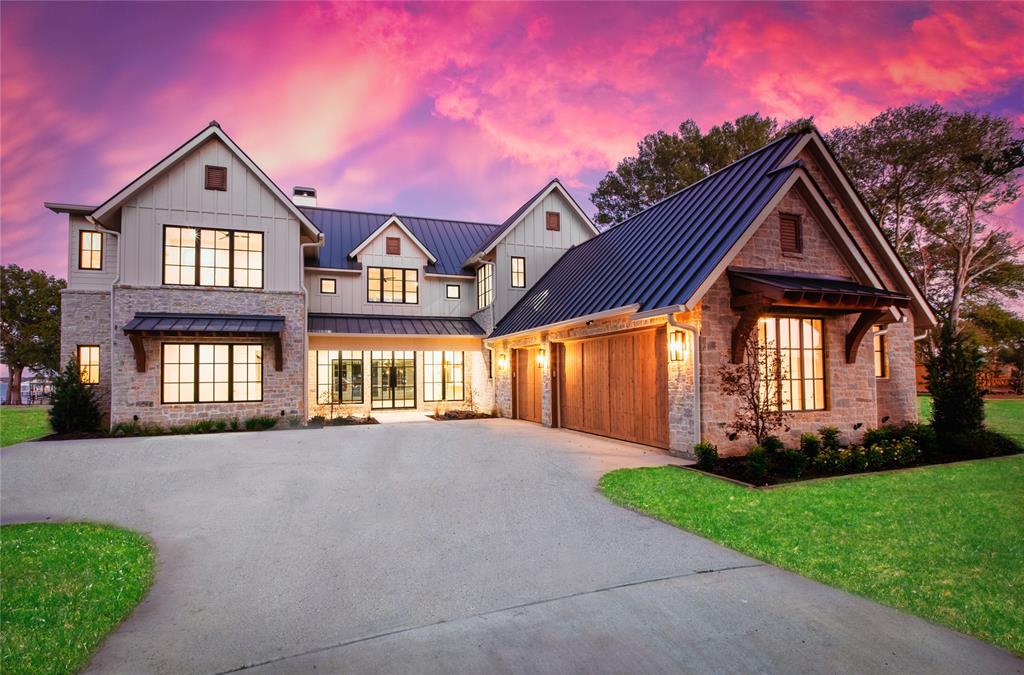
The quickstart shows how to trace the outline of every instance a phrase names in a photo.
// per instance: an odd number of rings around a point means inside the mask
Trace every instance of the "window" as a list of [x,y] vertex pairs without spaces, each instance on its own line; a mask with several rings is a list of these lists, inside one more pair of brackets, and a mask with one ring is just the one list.
[[386,237],[386,255],[401,255],[401,239],[397,237]]
[[252,232],[206,229],[176,226],[164,226],[164,285],[196,285],[224,287],[263,288],[263,233]]
[[461,286],[457,284],[446,284],[446,297],[449,299],[459,299],[461,296]]
[[161,362],[162,376],[162,403],[228,402],[262,401],[262,344],[162,344]]
[[423,353],[424,365],[424,401],[439,401],[443,400],[460,401],[464,399],[464,353],[460,351],[428,351]]
[[526,273],[525,269],[526,261],[524,257],[512,256],[511,259],[511,286],[514,288],[525,288],[526,284]]
[[79,252],[78,265],[79,269],[96,270],[102,269],[102,245],[103,237],[102,233],[88,230],[79,230]]
[[494,350],[488,347],[486,350],[487,357],[488,373],[488,378],[493,380],[494,374]]
[[226,191],[227,187],[227,171],[226,167],[205,165],[205,189],[209,190]]
[[369,267],[367,278],[367,301],[373,303],[395,303],[418,304],[418,270],[412,269]]
[[493,299],[493,265],[489,264],[485,264],[477,269],[477,279],[478,309],[483,309],[492,303]]
[[81,381],[85,384],[96,384],[100,382],[99,346],[95,345],[78,345],[76,359],[78,363],[81,375]]
[[362,351],[332,350],[316,350],[316,404],[345,403],[363,403],[363,355]]
[[802,238],[801,217],[796,214],[780,214],[779,218],[780,224],[781,247],[783,252],[790,253],[798,253],[802,252]]
[[336,294],[336,280],[331,278],[320,278],[320,293],[325,294]]
[[786,411],[823,410],[825,406],[824,354],[821,319],[774,317],[766,317],[759,320],[758,331],[759,345],[777,357],[780,363],[780,378],[778,389],[779,406]]
[[546,214],[546,229],[552,231],[560,231],[560,213],[548,211]]
[[887,343],[887,335],[878,333],[884,328],[881,326],[875,326],[873,338],[874,348],[874,369],[876,378],[887,378],[889,375],[889,369]]

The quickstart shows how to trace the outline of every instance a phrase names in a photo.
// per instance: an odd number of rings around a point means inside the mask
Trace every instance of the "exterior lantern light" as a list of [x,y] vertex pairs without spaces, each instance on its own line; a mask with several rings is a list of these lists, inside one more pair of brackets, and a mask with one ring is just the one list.
[[538,350],[537,355],[537,365],[541,367],[546,366],[547,362],[547,357],[546,350],[542,348]]
[[674,331],[670,334],[669,353],[670,361],[683,361],[688,357],[689,347],[689,343],[684,332],[680,331]]
[[503,368],[507,367],[508,363],[508,356],[507,352],[501,352],[498,356],[498,362],[500,367]]

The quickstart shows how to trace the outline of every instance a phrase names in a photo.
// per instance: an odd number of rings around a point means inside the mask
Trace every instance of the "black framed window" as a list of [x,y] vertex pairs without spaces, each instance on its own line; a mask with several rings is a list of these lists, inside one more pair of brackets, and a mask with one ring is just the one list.
[[102,255],[103,235],[99,232],[87,230],[79,230],[79,256],[78,265],[79,269],[88,270],[102,270]]
[[464,351],[427,351],[423,353],[424,375],[424,401],[439,401],[443,400],[456,401],[464,400]]
[[161,345],[161,403],[252,402],[262,401],[262,344],[224,344],[166,343]]
[[514,288],[525,288],[526,284],[526,261],[525,257],[517,256],[511,256],[511,286]]
[[320,278],[320,294],[336,294],[336,280],[332,278]]
[[823,322],[821,318],[775,317],[760,318],[758,326],[759,348],[771,350],[773,356],[777,358],[780,368],[777,392],[780,408],[786,411],[824,410],[826,406],[826,387],[824,353]]
[[458,284],[446,284],[446,297],[449,299],[459,299],[461,296],[461,286]]
[[100,380],[100,347],[97,345],[78,345],[76,357],[80,371],[81,382],[84,384],[98,384]]
[[887,378],[889,374],[887,335],[878,333],[882,330],[882,326],[875,326],[874,330],[873,341],[874,369],[876,378]]
[[418,304],[418,270],[413,269],[374,267],[367,267],[367,301],[373,303],[387,303]]
[[480,266],[477,270],[478,309],[483,309],[492,303],[493,299],[493,264],[485,264]]
[[316,368],[316,404],[345,403],[363,403],[363,351],[335,350],[315,350]]
[[259,232],[224,230],[166,225],[164,229],[163,280],[164,285],[195,285],[221,287],[263,288],[263,234]]

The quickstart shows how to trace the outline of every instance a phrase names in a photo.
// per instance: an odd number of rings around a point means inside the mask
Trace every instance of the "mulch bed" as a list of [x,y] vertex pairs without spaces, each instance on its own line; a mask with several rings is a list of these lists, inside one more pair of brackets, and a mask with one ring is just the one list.
[[468,410],[454,410],[447,411],[438,415],[430,415],[429,417],[435,420],[441,421],[458,420],[485,419],[494,419],[495,415]]

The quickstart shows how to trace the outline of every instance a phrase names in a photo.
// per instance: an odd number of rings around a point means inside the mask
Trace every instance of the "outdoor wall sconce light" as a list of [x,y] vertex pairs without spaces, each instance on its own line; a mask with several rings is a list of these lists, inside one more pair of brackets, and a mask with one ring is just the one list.
[[500,367],[503,368],[507,367],[508,363],[508,354],[505,352],[503,352],[498,355],[498,362]]
[[546,366],[547,362],[547,355],[545,349],[539,349],[537,353],[537,365],[542,367]]
[[670,360],[675,362],[687,360],[689,354],[689,342],[682,331],[673,331],[670,335],[669,352]]

